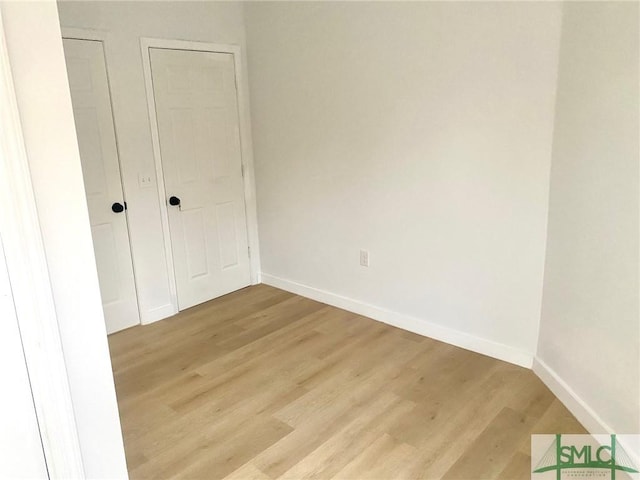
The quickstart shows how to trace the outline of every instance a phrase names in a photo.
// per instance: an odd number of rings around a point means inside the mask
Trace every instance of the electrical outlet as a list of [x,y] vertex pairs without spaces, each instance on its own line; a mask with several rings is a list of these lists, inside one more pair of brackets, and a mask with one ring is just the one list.
[[360,250],[360,265],[365,267],[369,267],[369,251],[365,250]]
[[140,188],[149,187],[153,185],[153,177],[151,174],[145,173],[139,173],[138,178],[139,182],[139,186]]

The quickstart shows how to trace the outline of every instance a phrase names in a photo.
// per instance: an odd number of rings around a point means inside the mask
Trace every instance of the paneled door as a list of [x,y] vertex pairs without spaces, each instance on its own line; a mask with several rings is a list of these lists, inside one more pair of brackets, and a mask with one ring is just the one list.
[[244,287],[250,285],[250,271],[240,141],[238,106],[233,55],[226,53],[149,48],[162,166],[169,213],[169,223],[179,310],[181,310]]
[[86,194],[105,319],[108,333],[112,333],[140,323],[126,214],[127,205],[124,199],[107,75],[102,41],[65,39],[63,41]]

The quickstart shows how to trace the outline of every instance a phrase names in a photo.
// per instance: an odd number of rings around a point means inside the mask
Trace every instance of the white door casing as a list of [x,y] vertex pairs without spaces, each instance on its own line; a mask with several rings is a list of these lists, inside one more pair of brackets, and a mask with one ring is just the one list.
[[158,48],[149,48],[150,64],[165,192],[167,197],[177,197],[181,204],[168,206],[168,214],[178,305],[181,310],[246,286],[252,283],[248,244],[237,92],[233,54]]
[[126,207],[122,184],[103,46],[101,41],[64,38],[64,46],[85,188],[91,224],[92,234],[107,332],[112,333],[140,323],[129,239],[126,211],[117,213],[112,210],[114,203]]
[[2,243],[0,237],[0,320],[0,373],[4,386],[3,405],[0,414],[0,477],[16,479],[49,479],[26,365],[22,345]]
[[[16,318],[32,395],[32,405],[35,409],[47,473],[52,478],[84,479],[84,469],[74,411],[59,330],[59,326],[38,215],[24,136],[10,59],[10,53],[16,54],[12,61],[24,54],[15,45],[8,45],[7,39],[15,40],[15,31],[11,33],[10,28],[21,25],[16,19],[23,11],[13,9],[18,5],[0,4],[0,106],[0,206],[0,233],[4,255],[2,269],[8,273],[8,281],[2,291],[10,285],[11,305],[0,307],[2,323]],[[39,451],[32,449],[33,470],[24,472],[37,478],[41,472]],[[3,332],[1,344],[17,332],[12,333]],[[27,422],[18,421],[20,428],[30,428]],[[8,405],[8,412],[18,414]],[[6,449],[2,449],[3,454],[12,455]],[[6,432],[10,432],[11,426],[4,426]],[[8,461],[20,461],[14,457]]]

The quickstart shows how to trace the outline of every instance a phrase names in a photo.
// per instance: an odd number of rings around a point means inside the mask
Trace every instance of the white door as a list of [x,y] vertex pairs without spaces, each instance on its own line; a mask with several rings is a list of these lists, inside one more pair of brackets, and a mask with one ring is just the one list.
[[48,477],[40,435],[16,315],[1,239],[0,240],[0,377],[3,383],[2,406],[0,410],[0,478],[15,479],[47,479]]
[[163,172],[169,212],[169,222],[179,309],[181,310],[251,284],[240,143],[238,109],[233,54],[150,48],[151,67]]
[[64,47],[87,200],[103,306],[108,334],[140,323],[139,318],[126,215],[126,204],[124,200],[106,69],[102,42],[86,40],[64,39]]

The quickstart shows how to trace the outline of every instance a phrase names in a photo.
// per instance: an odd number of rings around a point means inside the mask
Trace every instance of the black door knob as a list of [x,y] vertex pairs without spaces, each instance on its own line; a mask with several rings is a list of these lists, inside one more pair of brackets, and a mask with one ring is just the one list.
[[178,197],[174,196],[171,196],[169,199],[169,204],[172,206],[179,206],[181,202],[181,201]]
[[125,206],[118,202],[114,202],[116,203],[113,203],[111,208],[114,213],[120,213],[124,211],[125,210]]

